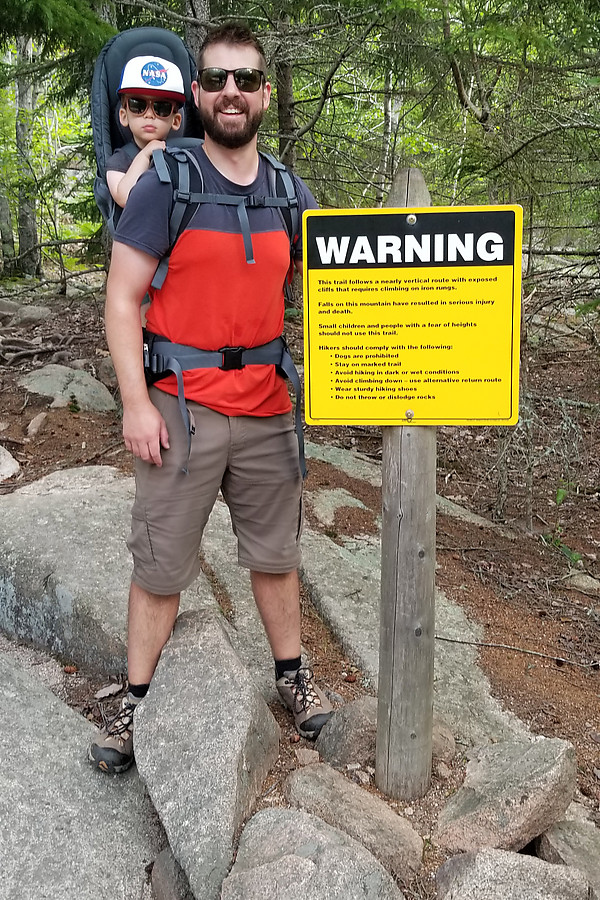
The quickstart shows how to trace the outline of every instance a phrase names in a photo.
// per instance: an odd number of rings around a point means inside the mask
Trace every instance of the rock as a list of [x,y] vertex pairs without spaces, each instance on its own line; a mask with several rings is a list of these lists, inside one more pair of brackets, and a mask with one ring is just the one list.
[[12,325],[34,325],[47,320],[53,315],[52,310],[48,307],[32,305],[24,305],[18,307],[14,314],[12,321]]
[[35,416],[30,422],[27,427],[27,435],[30,439],[36,437],[43,428],[48,418],[48,412],[42,411]]
[[352,773],[351,777],[353,781],[362,785],[366,785],[370,783],[371,780],[369,774],[361,769],[357,769]]
[[[569,806],[565,812],[564,816],[564,820],[580,822],[593,822],[593,811],[576,798]],[[581,793],[579,797],[583,800]]]
[[316,750],[312,750],[308,748],[299,748],[294,751],[299,764],[303,766],[314,764],[320,762],[320,758],[319,754]]
[[305,440],[306,459],[318,459],[345,473],[353,478],[366,482],[377,488],[381,488],[382,481],[381,464],[373,461],[356,453],[337,447]]
[[[315,744],[322,758],[334,767],[343,768],[349,764],[356,762],[362,767],[375,765],[375,753],[377,730],[377,698],[372,696],[364,696],[341,707],[324,726]],[[454,739],[450,728],[440,716],[434,712],[432,738],[432,752],[434,758],[451,761],[456,753]]]
[[582,873],[564,866],[553,865],[531,856],[500,850],[487,849],[476,853],[469,853],[451,858],[440,867],[436,874],[437,900],[506,900],[511,897],[520,900],[591,900],[589,884]]
[[118,385],[118,382],[113,362],[111,357],[101,359],[97,366],[97,377],[107,387],[112,390],[116,389]]
[[53,397],[53,404],[60,405],[68,405],[74,396],[79,408],[83,410],[93,410],[103,412],[116,410],[116,405],[112,396],[106,387],[86,372],[77,370],[63,365],[48,365],[39,369],[33,370],[19,379],[19,384],[31,392],[46,397]]
[[441,760],[436,762],[434,767],[435,775],[442,780],[446,780],[451,777],[452,772],[450,768]]
[[447,763],[451,762],[454,758],[456,754],[456,746],[454,737],[450,728],[443,718],[434,711],[433,717],[432,738],[432,755],[434,760],[441,760]]
[[49,360],[49,364],[53,364],[68,365],[72,357],[72,352],[69,350],[59,350],[52,354]]
[[275,686],[273,656],[255,603],[247,570],[231,562],[237,559],[237,541],[232,531],[230,515],[225,503],[219,498],[214,506],[203,535],[202,556],[214,572],[218,572],[220,582],[234,606],[232,642],[245,667],[251,674],[267,703],[282,703]]
[[562,821],[553,825],[535,841],[535,847],[537,855],[548,862],[562,864],[580,870],[586,877],[600,898],[600,832],[592,822],[572,821]]
[[[126,667],[126,646],[127,597],[131,572],[131,560],[125,543],[130,527],[134,482],[109,466],[90,466],[56,472],[0,498],[0,629],[12,637],[24,640],[105,675],[123,673]],[[206,578],[202,576],[182,596],[182,608],[216,606]]]
[[2,298],[0,298],[0,322],[5,322],[12,318],[16,314],[19,309],[19,305],[17,302]]
[[344,776],[324,763],[293,771],[284,785],[284,795],[291,805],[300,807],[348,835],[365,846],[391,874],[408,881],[419,869],[422,861],[423,841],[406,820],[397,815],[384,801],[347,780]]
[[4,481],[19,473],[20,469],[20,465],[16,459],[11,455],[9,451],[0,444],[0,482]]
[[330,527],[334,525],[335,517],[336,513],[339,508],[359,508],[364,510],[367,509],[364,503],[353,496],[345,488],[336,488],[329,490],[322,489],[312,492],[306,492],[305,497],[314,515],[320,523],[326,527]]
[[0,854],[2,861],[0,896],[5,900],[116,900],[139,900],[146,878],[146,865],[159,854],[167,841],[135,769],[114,780],[91,768],[85,756],[95,728],[7,655],[0,652]]
[[571,801],[576,787],[576,764],[574,747],[563,740],[541,738],[529,743],[517,741],[503,742],[480,749],[468,764],[464,784],[443,809],[439,817],[435,840],[445,848],[455,852],[471,851],[487,847],[514,850],[519,850],[561,818]]
[[[322,617],[335,633],[340,644],[361,670],[363,681],[375,688],[378,682],[380,617],[379,612],[381,559],[379,539],[356,541],[340,546],[308,526],[303,531],[303,557],[301,576],[311,600]],[[481,627],[471,623],[458,605],[436,590],[436,632],[443,638],[456,639],[461,642],[437,641],[435,651],[434,709],[442,715],[453,731],[464,743],[476,746],[491,740],[529,739],[526,726],[503,708],[498,700],[492,697],[489,681],[478,666],[476,648],[461,643],[466,640],[479,641],[484,637]],[[337,454],[341,459],[353,454],[341,450]]]
[[322,729],[314,745],[323,759],[333,766],[342,767],[355,762],[362,766],[375,764],[375,746],[377,727],[377,697],[365,696],[348,703],[336,711]]
[[600,581],[584,573],[574,573],[569,576],[565,583],[565,587],[575,589],[587,594],[600,595]]
[[7,634],[45,648],[74,662],[108,674],[125,672],[126,599],[131,568],[125,544],[129,511],[133,497],[133,482],[110,467],[84,467],[55,473],[0,498],[0,626]]
[[390,876],[370,853],[357,842],[313,816],[297,810],[273,809],[259,811],[246,826],[242,834],[235,863],[222,888],[221,900],[263,900],[276,897],[280,900],[400,900],[403,896]]
[[231,863],[236,835],[256,799],[265,777],[278,756],[279,727],[227,638],[217,612],[181,614],[172,637],[163,651],[148,694],[136,711],[135,749],[138,771],[145,782],[166,832],[175,857],[185,872],[196,900],[216,900]]
[[341,644],[349,652],[352,647],[352,657],[371,685],[377,686],[379,639],[379,599],[380,595],[379,572],[380,561],[374,550],[365,565],[358,554],[351,552],[329,540],[324,540],[322,534],[305,527],[302,540],[302,558],[301,575],[311,600],[322,617],[334,630]]
[[151,879],[153,900],[194,900],[187,878],[173,855],[170,847],[166,847],[158,856],[153,865]]

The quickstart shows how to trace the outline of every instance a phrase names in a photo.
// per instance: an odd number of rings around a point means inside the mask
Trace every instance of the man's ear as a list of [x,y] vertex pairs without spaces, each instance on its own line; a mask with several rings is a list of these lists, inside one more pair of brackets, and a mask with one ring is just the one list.
[[128,127],[128,122],[127,111],[122,105],[119,109],[119,118],[120,124],[124,127]]
[[268,109],[270,103],[271,91],[272,90],[270,82],[266,81],[263,88],[263,109],[266,110]]
[[200,89],[198,81],[193,81],[191,85],[193,95],[195,104],[199,109],[199,91]]
[[182,121],[182,114],[178,112],[174,114],[172,124],[170,129],[176,131],[180,128]]

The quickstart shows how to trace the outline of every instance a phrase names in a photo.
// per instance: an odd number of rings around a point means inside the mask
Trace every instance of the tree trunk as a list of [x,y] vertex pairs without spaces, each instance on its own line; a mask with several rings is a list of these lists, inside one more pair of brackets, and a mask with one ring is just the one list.
[[378,208],[382,206],[387,178],[387,174],[390,149],[392,118],[392,73],[388,70],[385,76],[385,80],[383,106],[383,126],[382,143],[379,167],[379,171],[377,175],[377,191],[375,204]]
[[1,253],[3,265],[3,271],[5,275],[9,275],[13,274],[15,262],[14,260],[15,252],[12,218],[9,204],[4,191],[0,188],[0,225]]
[[186,0],[186,15],[195,19],[196,23],[186,22],[185,29],[185,39],[196,60],[198,59],[199,51],[208,31],[208,24],[211,20],[210,0]]
[[[30,155],[32,141],[35,100],[33,86],[30,78],[20,75],[16,82],[16,130],[17,164],[19,178],[18,195],[18,222],[19,256],[16,266],[18,272],[25,275],[39,275],[41,270],[40,252],[38,247],[35,186],[34,171]],[[17,41],[17,60],[19,65],[31,63],[33,55],[32,50],[32,41],[20,37]]]
[[296,160],[296,143],[294,139],[296,131],[296,125],[294,107],[293,80],[293,72],[291,63],[286,59],[275,61],[278,113],[279,151],[280,160],[294,170]]

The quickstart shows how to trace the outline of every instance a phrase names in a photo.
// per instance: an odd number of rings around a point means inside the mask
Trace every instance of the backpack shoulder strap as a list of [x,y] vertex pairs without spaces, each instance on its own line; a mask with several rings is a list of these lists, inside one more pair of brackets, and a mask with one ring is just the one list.
[[[167,274],[170,254],[185,224],[186,214],[188,221],[198,205],[205,197],[202,171],[193,153],[187,148],[167,148],[166,150],[158,149],[153,152],[153,163],[161,183],[170,183],[173,187],[173,201],[169,221],[169,249],[159,262],[152,281],[151,286],[156,289],[161,289]],[[191,170],[193,179],[198,183],[200,191],[191,191]]]
[[279,206],[290,241],[292,247],[299,233],[299,203],[292,174],[284,164],[271,154],[261,151],[261,155],[266,161],[268,165],[269,180],[272,196],[285,201]]
[[[261,206],[271,206],[279,209],[289,238],[291,256],[299,231],[299,205],[293,178],[287,167],[270,154],[260,152],[267,165],[270,190],[270,197],[208,193],[204,191],[204,180],[200,165],[194,154],[187,148],[167,147],[167,150],[154,150],[153,161],[159,180],[173,185],[173,203],[169,221],[169,251],[159,262],[152,281],[152,287],[158,289],[162,287],[167,274],[170,254],[181,232],[200,202],[236,206],[241,229],[247,263],[254,263],[250,226],[246,207]],[[191,190],[192,180],[199,186],[199,190]]]

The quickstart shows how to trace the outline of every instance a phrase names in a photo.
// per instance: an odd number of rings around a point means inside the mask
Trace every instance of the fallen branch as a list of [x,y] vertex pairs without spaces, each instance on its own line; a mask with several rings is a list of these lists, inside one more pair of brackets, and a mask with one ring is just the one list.
[[441,641],[473,646],[483,648],[502,649],[546,659],[554,662],[559,666],[565,664],[587,669],[600,669],[600,660],[593,660],[587,663],[580,663],[563,657],[550,655],[510,645],[488,642],[471,641],[460,639],[454,639],[435,635],[435,639]]

